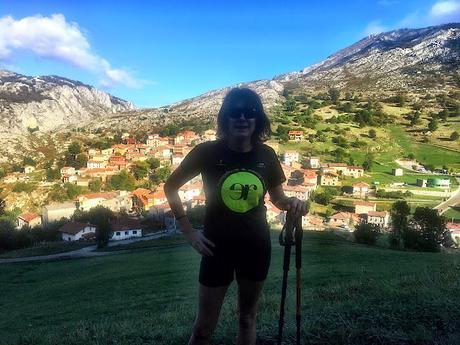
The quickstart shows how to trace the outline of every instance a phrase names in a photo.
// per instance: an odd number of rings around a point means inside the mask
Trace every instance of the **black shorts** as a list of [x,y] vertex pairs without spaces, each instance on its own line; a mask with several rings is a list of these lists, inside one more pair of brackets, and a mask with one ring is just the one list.
[[235,276],[237,279],[241,278],[256,282],[265,280],[267,276],[271,257],[271,244],[269,234],[262,236],[250,239],[234,239],[218,240],[212,239],[216,246],[212,249],[214,256],[203,256],[201,262],[199,277],[199,281],[203,286],[214,287],[229,285],[233,280]]

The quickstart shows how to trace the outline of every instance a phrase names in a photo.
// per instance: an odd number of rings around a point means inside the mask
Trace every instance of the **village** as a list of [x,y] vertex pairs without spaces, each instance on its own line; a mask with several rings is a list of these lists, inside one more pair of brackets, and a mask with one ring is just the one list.
[[[281,150],[278,142],[270,141],[265,144],[273,148],[280,158],[282,168],[287,179],[283,186],[286,195],[308,201],[319,187],[340,187],[344,196],[352,199],[353,211],[340,211],[324,217],[312,213],[302,218],[302,225],[305,230],[317,230],[334,229],[348,232],[352,232],[358,223],[363,222],[377,225],[383,232],[391,230],[391,220],[389,211],[377,210],[377,203],[367,199],[371,196],[375,196],[379,181],[370,184],[361,180],[365,173],[363,166],[348,165],[344,163],[323,163],[320,157],[309,156],[303,157],[297,150]],[[70,221],[76,211],[87,211],[98,206],[102,206],[121,216],[112,220],[110,240],[114,241],[143,236],[157,229],[150,229],[140,222],[147,218],[154,221],[167,231],[176,231],[176,223],[163,190],[163,182],[152,188],[137,188],[131,191],[123,190],[94,192],[77,195],[74,200],[46,205],[39,214],[25,210],[17,217],[17,228],[34,228],[64,219],[70,220],[59,228],[62,241],[74,241],[95,240],[96,226],[92,224]],[[98,181],[104,182],[123,171],[131,172],[137,162],[143,162],[151,158],[157,159],[161,167],[169,167],[172,172],[197,143],[216,139],[216,131],[207,129],[201,136],[190,130],[186,130],[169,137],[163,137],[158,134],[149,134],[144,142],[138,142],[127,133],[122,136],[123,143],[104,149],[89,148],[86,153],[88,157],[86,167],[78,169],[66,165],[60,169],[60,183],[88,187],[91,182]],[[200,174],[180,188],[179,195],[187,212],[206,203]],[[265,202],[268,222],[275,226],[284,225],[285,213],[277,208],[269,199],[267,193]],[[27,181],[28,175],[34,171],[34,166],[24,166],[24,173],[12,173],[5,176],[2,182],[6,184]],[[449,187],[449,179],[416,180],[419,187]],[[456,242],[460,237],[460,227],[455,222],[448,222],[447,227]],[[304,140],[302,131],[293,130],[288,133],[290,141],[296,142]],[[342,178],[353,178],[352,186],[342,186]],[[403,168],[391,171],[396,176],[403,176]]]

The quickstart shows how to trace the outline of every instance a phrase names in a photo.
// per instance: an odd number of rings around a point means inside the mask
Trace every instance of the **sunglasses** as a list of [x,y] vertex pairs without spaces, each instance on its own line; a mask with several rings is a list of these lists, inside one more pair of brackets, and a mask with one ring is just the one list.
[[243,114],[245,118],[246,119],[253,119],[257,117],[259,113],[258,112],[255,108],[251,108],[248,107],[244,108],[234,108],[229,110],[228,115],[230,118],[235,119],[239,119]]

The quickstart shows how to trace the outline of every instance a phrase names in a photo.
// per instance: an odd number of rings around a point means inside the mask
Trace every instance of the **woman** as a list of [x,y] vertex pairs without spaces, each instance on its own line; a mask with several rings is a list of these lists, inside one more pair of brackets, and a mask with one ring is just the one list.
[[[185,158],[166,182],[164,189],[169,203],[182,232],[196,251],[202,255],[199,278],[199,296],[198,311],[189,345],[207,344],[216,326],[219,314],[227,290],[235,276],[238,286],[238,299],[239,321],[237,345],[254,345],[256,340],[256,318],[257,302],[267,275],[270,261],[271,251],[269,229],[266,219],[266,209],[264,205],[264,195],[268,192],[273,203],[282,210],[292,210],[296,217],[307,214],[306,203],[296,198],[289,198],[284,195],[282,183],[286,180],[275,152],[268,146],[261,143],[271,135],[270,123],[265,113],[259,96],[252,90],[245,88],[234,88],[226,96],[218,115],[218,140],[197,145]],[[178,193],[179,187],[201,172],[206,200],[206,212],[203,233],[194,230],[186,216]]]

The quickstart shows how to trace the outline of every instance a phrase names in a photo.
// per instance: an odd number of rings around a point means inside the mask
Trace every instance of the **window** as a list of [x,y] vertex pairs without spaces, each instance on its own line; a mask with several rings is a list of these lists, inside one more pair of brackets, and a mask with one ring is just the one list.
[[116,236],[120,236],[120,232],[116,232]]
[[125,235],[129,235],[129,231],[125,231]]
[[135,236],[137,234],[137,230],[134,230],[133,233]]

